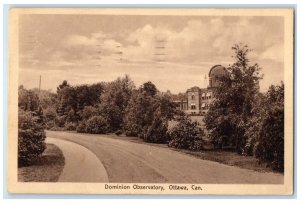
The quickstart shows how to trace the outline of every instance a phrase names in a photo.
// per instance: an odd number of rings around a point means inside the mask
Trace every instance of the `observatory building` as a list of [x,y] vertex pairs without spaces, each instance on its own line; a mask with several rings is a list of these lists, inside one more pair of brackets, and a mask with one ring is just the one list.
[[225,75],[227,72],[226,68],[220,65],[214,65],[210,70],[208,75],[209,77],[209,83],[207,87],[208,88],[200,88],[196,86],[190,88],[186,91],[185,98],[179,99],[180,100],[175,100],[174,103],[176,104],[176,108],[182,110],[186,113],[190,115],[204,115],[208,110],[210,105],[214,98],[213,91],[213,89],[219,85],[219,79],[220,77]]

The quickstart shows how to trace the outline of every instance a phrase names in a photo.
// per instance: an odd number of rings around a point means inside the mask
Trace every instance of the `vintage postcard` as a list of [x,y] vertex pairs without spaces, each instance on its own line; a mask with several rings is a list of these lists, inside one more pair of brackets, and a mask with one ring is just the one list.
[[87,8],[83,9],[65,8],[11,8],[9,15],[9,79],[7,153],[7,175],[8,193],[59,194],[175,194],[288,195],[293,194],[293,109],[294,56],[293,49],[294,9],[243,9],[159,8],[145,9]]

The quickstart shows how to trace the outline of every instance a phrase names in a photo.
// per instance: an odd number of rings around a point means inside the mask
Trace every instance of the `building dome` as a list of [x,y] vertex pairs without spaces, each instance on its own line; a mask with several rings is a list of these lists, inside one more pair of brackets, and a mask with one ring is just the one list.
[[209,77],[213,77],[225,75],[227,71],[226,72],[226,68],[220,65],[216,65],[212,67],[209,72]]
[[226,75],[227,71],[225,67],[220,65],[216,65],[212,67],[209,72],[209,87],[217,87],[218,85],[218,78],[220,78],[222,76]]

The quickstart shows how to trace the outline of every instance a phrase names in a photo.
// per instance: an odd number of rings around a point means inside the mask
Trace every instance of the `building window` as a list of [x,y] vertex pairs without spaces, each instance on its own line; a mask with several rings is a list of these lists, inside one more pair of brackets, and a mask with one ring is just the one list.
[[202,99],[204,100],[206,96],[206,94],[204,93],[202,93]]
[[191,99],[194,100],[194,94],[192,94]]
[[191,109],[196,109],[196,105],[194,104],[192,104],[191,107]]

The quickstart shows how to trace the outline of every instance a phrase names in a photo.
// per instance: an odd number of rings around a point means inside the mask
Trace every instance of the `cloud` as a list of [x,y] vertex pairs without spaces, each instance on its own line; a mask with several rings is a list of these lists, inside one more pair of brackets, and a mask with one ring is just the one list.
[[[163,91],[168,87],[173,91],[183,90],[191,86],[198,85],[203,75],[207,73],[210,67],[216,64],[227,65],[232,62],[232,52],[231,47],[236,43],[243,42],[254,50],[250,58],[262,65],[268,65],[267,61],[279,68],[283,60],[283,24],[282,19],[274,17],[206,17],[204,18],[190,19],[181,24],[180,28],[173,28],[164,22],[159,23],[147,22],[138,27],[124,29],[122,36],[118,33],[101,30],[94,27],[94,31],[84,33],[68,32],[57,40],[57,43],[49,43],[44,46],[38,47],[30,52],[22,51],[21,66],[24,69],[39,70],[43,68],[50,70],[61,70],[75,82],[77,78],[91,77],[85,81],[103,80],[107,79],[113,80],[117,76],[121,76],[128,73],[139,83],[145,80],[154,80]],[[185,84],[176,82],[186,80]]]
[[72,35],[68,37],[65,43],[67,44],[65,45],[72,46],[86,46],[95,45],[97,42],[96,38],[91,38],[79,35]]
[[265,59],[268,60],[268,59],[271,60],[278,62],[283,62],[283,58],[284,58],[283,54],[283,50],[284,48],[282,43],[276,43],[278,44],[274,44],[266,49],[260,56],[259,58],[263,60]]

